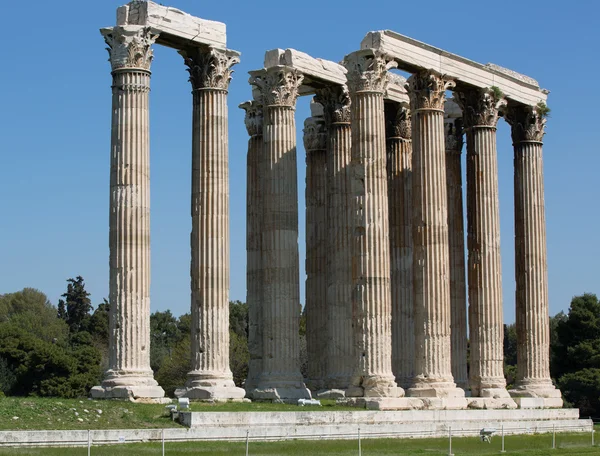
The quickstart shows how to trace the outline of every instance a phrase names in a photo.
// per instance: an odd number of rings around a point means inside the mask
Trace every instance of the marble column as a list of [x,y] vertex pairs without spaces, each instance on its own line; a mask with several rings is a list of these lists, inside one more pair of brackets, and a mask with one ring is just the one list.
[[541,404],[546,407],[562,407],[561,392],[553,386],[549,368],[549,317],[544,190],[543,174],[542,143],[546,119],[540,107],[517,106],[510,106],[505,117],[512,127],[512,137],[514,149],[515,248],[517,354],[517,375],[515,388],[509,392],[522,407],[527,402],[527,398],[542,398]]
[[229,262],[230,252],[229,219],[228,132],[227,94],[232,71],[231,67],[239,62],[239,52],[210,48],[191,48],[180,51],[189,72],[193,98],[192,135],[192,182],[191,215],[192,219],[191,246],[191,309],[192,323],[191,332],[192,370],[188,373],[185,387],[176,390],[175,395],[198,399],[242,399],[246,391],[235,386],[229,364]]
[[412,386],[408,391],[409,395],[419,397],[459,398],[464,396],[464,391],[455,385],[451,370],[450,306],[449,271],[449,254],[444,119],[445,91],[453,87],[455,83],[435,71],[421,71],[409,77],[407,85],[411,105],[413,136],[413,242],[413,275],[415,334],[415,375]]
[[350,206],[351,198],[349,184],[351,149],[350,101],[347,87],[331,86],[316,91],[315,100],[323,106],[325,125],[327,132],[326,180],[327,184],[327,240],[326,247],[327,279],[327,340],[326,344],[327,356],[324,391],[318,397],[340,397],[348,387],[353,373],[354,360],[352,307],[351,303],[352,281],[351,243],[352,237],[350,214]]
[[327,133],[321,105],[313,102],[311,106],[312,117],[307,118],[304,124],[304,145],[306,153],[306,280],[306,299],[305,303],[306,321],[306,337],[308,361],[307,386],[313,391],[322,390],[325,386],[325,374],[327,362],[328,324],[327,295],[327,169]]
[[259,161],[263,148],[263,115],[262,100],[256,99],[242,104],[239,106],[246,111],[245,124],[249,135],[247,159],[247,220],[246,239],[247,261],[247,301],[249,316],[248,346],[249,352],[249,361],[247,378],[245,384],[246,391],[250,393],[256,388],[262,365],[262,311],[261,266],[260,262],[261,254],[261,234],[262,196],[260,188]]
[[450,270],[451,329],[452,374],[458,387],[465,389],[469,388],[467,373],[467,310],[466,287],[463,196],[461,156],[463,145],[462,113],[456,103],[448,100],[445,106],[445,117],[444,122],[445,132],[446,172],[448,207],[449,256]]
[[160,398],[164,396],[164,391],[153,378],[153,373],[150,366],[150,238],[149,111],[150,67],[153,55],[151,47],[157,38],[148,28],[140,26],[119,26],[101,30],[107,44],[112,68],[112,111],[110,173],[110,207],[109,240],[110,255],[109,292],[110,311],[109,316],[109,365],[101,385],[91,389],[91,396],[95,398]]
[[467,223],[469,318],[470,340],[470,369],[469,380],[472,396],[478,397],[509,398],[503,371],[503,329],[502,278],[500,244],[500,228],[496,132],[500,109],[506,106],[506,101],[500,92],[489,89],[465,89],[457,93],[457,99],[463,111],[463,119],[467,142]]
[[412,272],[413,253],[412,236],[412,151],[410,110],[408,105],[397,103],[385,103],[387,150],[387,166],[389,221],[392,313],[392,368],[397,384],[403,388],[409,388],[414,374],[414,330]]
[[396,64],[380,52],[366,49],[347,55],[344,61],[347,70],[348,87],[351,99],[351,131],[352,137],[350,182],[352,197],[351,214],[353,222],[352,257],[353,291],[352,298],[354,325],[355,369],[351,385],[347,392],[349,396],[397,397],[405,395],[403,389],[397,387],[391,365],[391,306],[388,201],[385,143],[385,127],[383,97],[388,81],[388,70]]
[[310,392],[304,384],[299,365],[299,323],[301,308],[299,298],[298,208],[295,107],[303,75],[290,67],[280,66],[251,74],[250,82],[259,89],[263,102],[263,134],[264,144],[259,169],[263,199],[261,269],[262,288],[263,354],[262,368],[257,387],[251,393],[253,398],[278,401],[294,401],[300,398],[310,398]]

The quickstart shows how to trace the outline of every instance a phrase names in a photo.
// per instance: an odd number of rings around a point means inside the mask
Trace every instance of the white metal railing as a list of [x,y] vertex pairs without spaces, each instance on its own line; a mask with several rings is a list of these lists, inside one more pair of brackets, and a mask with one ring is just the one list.
[[201,435],[201,430],[193,432],[189,429],[181,428],[157,429],[62,431],[1,431],[0,435],[27,436],[27,441],[16,438],[1,438],[0,447],[71,446],[87,446],[88,456],[93,453],[93,446],[110,444],[152,442],[161,444],[163,456],[166,444],[171,443],[194,441],[245,441],[245,455],[250,456],[251,441],[319,440],[325,438],[332,440],[357,440],[358,452],[362,455],[362,440],[380,438],[412,439],[429,437],[442,439],[447,437],[448,445],[448,455],[452,455],[452,439],[459,437],[476,437],[480,438],[484,435],[490,439],[501,438],[502,444],[502,452],[505,452],[505,439],[506,435],[529,434],[552,434],[548,448],[556,448],[557,434],[568,433],[589,434],[590,442],[579,446],[595,446],[595,433],[592,420],[579,420],[578,423],[551,424],[537,421],[534,426],[524,427],[512,423],[508,426],[501,422],[492,427],[488,421],[482,429],[460,429],[453,432],[452,427],[446,427],[446,437],[440,437],[440,430],[403,431],[391,432],[373,432],[359,425],[351,432],[329,432],[319,435],[312,433],[300,433],[272,435],[252,435],[252,428],[247,429],[238,436],[226,439],[222,436]]

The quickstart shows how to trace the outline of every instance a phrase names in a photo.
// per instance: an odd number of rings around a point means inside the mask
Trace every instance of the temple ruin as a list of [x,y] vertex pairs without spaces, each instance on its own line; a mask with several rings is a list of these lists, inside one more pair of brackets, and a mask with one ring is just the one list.
[[[116,27],[101,29],[109,50],[113,81],[110,231],[110,365],[102,384],[91,391],[93,397],[161,398],[164,394],[149,368],[150,263],[149,224],[149,130],[148,103],[152,46],[156,43],[178,49],[188,70],[193,93],[191,283],[193,369],[176,395],[206,400],[249,399],[293,402],[304,397],[335,398],[346,403],[382,409],[561,408],[563,398],[550,379],[548,293],[542,150],[548,92],[531,78],[493,64],[483,65],[390,31],[368,32],[357,49],[338,63],[315,58],[294,49],[267,50],[263,66],[249,73],[252,99],[242,104],[249,136],[247,162],[247,291],[250,361],[245,390],[235,387],[229,367],[229,210],[227,96],[232,68],[241,54],[226,47],[225,24],[203,20],[151,2],[134,1],[118,9]],[[496,131],[500,117],[510,124],[514,149],[516,300],[518,367],[515,388],[508,390],[503,371],[503,311]],[[300,284],[296,123],[303,124],[306,155],[306,292],[308,377],[302,378],[299,355]],[[299,96],[313,96],[309,119],[295,119],[295,105]],[[461,155],[466,143],[466,183],[462,182]],[[470,340],[470,368],[467,376],[467,336]],[[395,69],[410,74],[406,80]]]

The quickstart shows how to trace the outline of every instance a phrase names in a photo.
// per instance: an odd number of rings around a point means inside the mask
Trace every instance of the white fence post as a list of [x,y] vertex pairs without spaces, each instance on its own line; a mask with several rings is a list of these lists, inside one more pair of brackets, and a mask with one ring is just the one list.
[[452,452],[452,430],[450,425],[449,428],[449,445],[448,456],[454,456]]
[[91,432],[88,428],[88,453],[87,451],[88,456],[90,456],[91,452]]
[[246,435],[246,456],[250,455],[249,454],[249,430],[248,428]]
[[552,445],[552,449],[556,449],[556,440],[555,425],[553,425],[553,432]]
[[361,447],[361,439],[360,430],[360,426],[358,426],[358,446],[359,456],[363,455],[362,454]]
[[594,436],[595,432],[593,421],[592,424],[591,438],[592,442],[592,447],[596,446],[595,445]]
[[501,453],[505,453],[505,442],[504,427],[503,422],[501,426],[501,430],[502,446]]
[[164,433],[164,429],[161,429],[161,433],[162,449],[162,456],[165,456],[165,442]]

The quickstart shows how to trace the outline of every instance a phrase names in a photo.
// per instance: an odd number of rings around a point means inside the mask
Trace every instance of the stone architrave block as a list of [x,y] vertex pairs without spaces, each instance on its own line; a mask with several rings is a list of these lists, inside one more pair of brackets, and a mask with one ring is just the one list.
[[398,63],[399,68],[407,71],[414,72],[423,69],[434,70],[451,78],[458,82],[477,88],[488,88],[494,86],[499,87],[508,99],[531,106],[535,106],[540,102],[546,102],[548,91],[539,87],[538,82],[532,78],[494,64],[481,64],[410,38],[389,30],[369,32],[361,42],[361,49],[377,49],[394,58]]
[[160,34],[157,43],[178,49],[192,45],[208,45],[226,49],[226,24],[219,22],[197,18],[176,8],[165,6],[149,1],[133,1],[117,9],[117,25],[139,25],[151,27],[154,32]]
[[273,49],[265,53],[264,66],[267,68],[284,65],[296,69],[302,73],[305,77],[303,85],[305,89],[302,94],[308,94],[305,88],[311,86],[310,82],[314,81],[318,83],[325,84],[346,85],[346,69],[341,65],[331,61],[311,57],[310,55],[293,49]]
[[405,104],[409,104],[410,101],[405,87],[406,79],[400,75],[393,73],[389,73],[389,81],[384,98],[393,102]]

